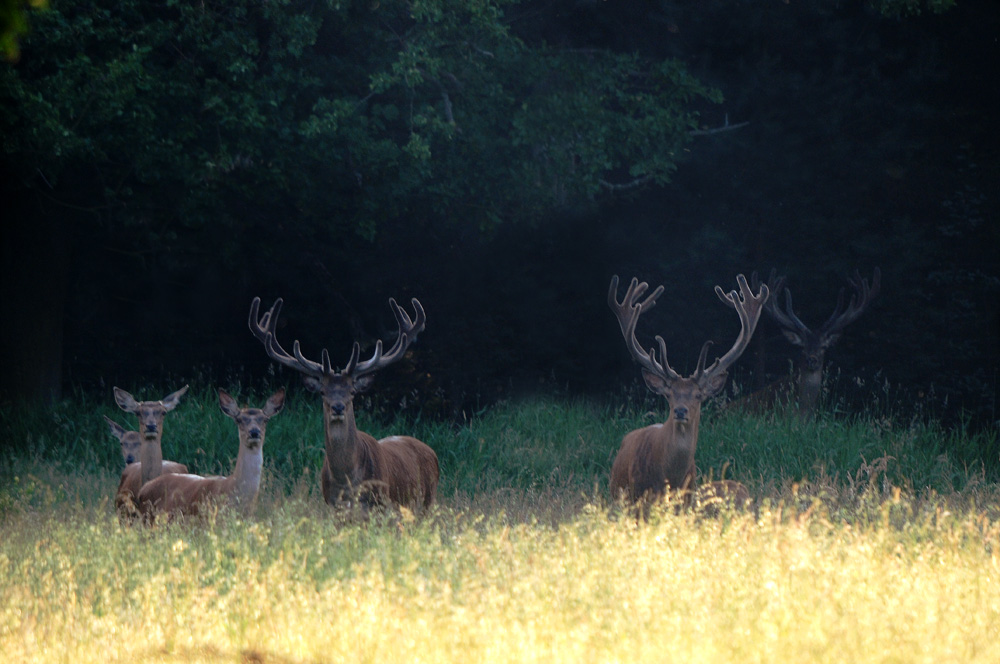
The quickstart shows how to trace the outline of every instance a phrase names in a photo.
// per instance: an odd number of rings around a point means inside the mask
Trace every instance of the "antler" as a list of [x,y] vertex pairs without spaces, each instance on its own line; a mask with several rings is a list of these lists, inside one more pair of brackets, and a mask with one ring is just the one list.
[[[259,318],[260,297],[255,297],[251,305],[249,320],[249,327],[256,338],[262,342],[269,356],[281,364],[313,377],[320,378],[334,373],[327,348],[321,350],[321,363],[308,360],[301,353],[299,341],[295,340],[293,344],[293,353],[290,354],[281,347],[276,338],[277,319],[284,301],[279,297],[269,311]],[[396,342],[387,354],[382,354],[382,341],[378,339],[373,356],[369,360],[359,363],[360,347],[358,342],[354,342],[351,356],[346,366],[340,373],[355,377],[374,372],[399,359],[424,328],[426,318],[423,307],[415,297],[411,300],[416,312],[416,321],[412,320],[407,313],[400,308],[393,298],[388,301],[399,326],[399,332]]]
[[[869,304],[880,292],[880,269],[876,266],[871,287],[866,279],[861,277],[860,272],[856,270],[853,276],[849,276],[848,280],[854,292],[845,307],[844,288],[839,291],[836,308],[826,322],[821,326],[816,334],[818,338],[828,337],[839,334],[845,327],[859,318]],[[785,288],[785,276],[778,277],[772,268],[769,281],[773,296],[765,306],[768,312],[780,326],[802,335],[812,334],[810,328],[803,323],[794,312],[791,291]],[[785,310],[779,308],[777,300],[783,290],[785,297]],[[754,272],[753,278],[755,285],[757,277]]]
[[260,303],[260,297],[255,297],[251,305],[249,320],[249,327],[256,338],[261,341],[270,357],[283,365],[314,377],[319,378],[333,373],[328,351],[324,348],[321,354],[322,363],[316,363],[305,358],[301,353],[299,341],[295,340],[293,344],[293,354],[290,354],[281,347],[276,338],[277,321],[283,302],[282,297],[276,300],[269,311],[258,320],[258,314]]
[[880,290],[880,270],[877,266],[874,270],[872,284],[870,288],[866,278],[862,278],[859,271],[855,270],[854,275],[847,278],[854,292],[845,308],[844,303],[844,289],[839,290],[837,305],[833,313],[820,329],[820,334],[827,336],[840,333],[846,326],[858,319],[868,306],[871,300],[877,296]]
[[359,364],[360,345],[355,341],[352,351],[352,356],[342,373],[357,377],[372,373],[400,359],[409,345],[417,339],[417,335],[424,329],[426,319],[423,307],[415,297],[411,299],[416,315],[416,320],[411,320],[408,314],[398,305],[394,299],[390,298],[389,303],[397,322],[399,330],[397,338],[393,346],[386,354],[382,355],[382,342],[378,339],[372,358]]
[[[808,333],[809,329],[794,313],[792,303],[792,295],[785,287],[786,275],[777,276],[776,269],[771,269],[767,285],[771,295],[765,303],[764,308],[768,313],[780,326],[797,332],[801,334]],[[762,285],[755,270],[751,276],[751,284],[753,288],[758,288]],[[785,310],[780,309],[779,302],[782,293],[784,293],[786,304]]]
[[656,339],[660,347],[662,364],[655,359],[655,351],[652,347],[648,353],[640,346],[635,336],[635,331],[639,315],[655,306],[656,299],[664,292],[664,286],[659,286],[639,304],[638,301],[650,286],[633,278],[621,302],[617,301],[619,277],[615,274],[611,281],[608,294],[608,304],[617,317],[627,347],[634,360],[647,370],[667,379],[677,379],[681,377],[667,363],[665,341],[657,334]]
[[749,343],[769,295],[769,289],[767,285],[754,281],[759,289],[758,293],[755,297],[752,290],[743,274],[738,274],[737,279],[740,292],[732,291],[725,293],[719,285],[715,286],[715,291],[720,300],[737,311],[741,322],[741,331],[733,346],[725,355],[716,359],[710,367],[704,369],[704,361],[708,343],[703,349],[699,364],[694,376],[697,380],[703,376],[711,376],[726,372],[731,365],[741,356]]

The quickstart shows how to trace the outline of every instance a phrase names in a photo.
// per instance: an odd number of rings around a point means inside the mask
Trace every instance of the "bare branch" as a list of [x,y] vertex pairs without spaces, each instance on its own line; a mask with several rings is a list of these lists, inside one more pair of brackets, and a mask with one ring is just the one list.
[[726,113],[723,126],[707,129],[690,130],[689,135],[694,136],[710,135],[729,131],[741,128],[750,125],[749,121],[734,124],[730,125],[728,115]]

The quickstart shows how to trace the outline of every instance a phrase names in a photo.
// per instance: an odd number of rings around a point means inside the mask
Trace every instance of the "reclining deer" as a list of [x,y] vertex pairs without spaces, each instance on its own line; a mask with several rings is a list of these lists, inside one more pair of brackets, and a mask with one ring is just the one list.
[[[768,314],[779,326],[784,337],[792,344],[802,349],[796,364],[797,370],[794,378],[795,384],[794,395],[784,394],[785,401],[791,395],[799,414],[804,417],[810,417],[814,414],[821,395],[825,354],[839,339],[845,327],[857,320],[880,291],[880,270],[876,266],[871,286],[858,272],[847,278],[853,293],[845,304],[845,289],[840,290],[834,311],[822,326],[815,332],[805,325],[794,312],[791,291],[785,287],[786,278],[771,271],[768,284],[773,295],[764,307]],[[779,307],[779,300],[783,290],[785,297],[785,310]],[[759,282],[756,272],[751,278],[755,287]]]
[[164,415],[178,405],[181,398],[189,388],[185,386],[159,401],[147,401],[137,402],[131,394],[117,387],[114,388],[115,401],[126,412],[135,414],[139,421],[139,432],[128,432],[106,417],[112,434],[121,441],[123,456],[127,464],[122,473],[115,500],[116,508],[122,519],[138,517],[137,505],[138,493],[143,485],[163,474],[187,473],[186,465],[163,459],[161,443]]
[[[694,373],[684,378],[668,364],[664,338],[657,336],[659,359],[653,347],[647,353],[636,339],[635,332],[639,317],[654,306],[665,287],[661,286],[640,302],[649,285],[633,278],[621,302],[617,302],[618,276],[612,278],[607,302],[616,315],[629,352],[639,365],[647,388],[667,398],[669,415],[664,423],[651,425],[626,434],[611,469],[610,486],[612,497],[632,503],[642,502],[646,504],[659,500],[669,491],[681,491],[685,503],[690,503],[696,477],[695,454],[699,430],[702,403],[723,390],[729,368],[741,355],[750,341],[768,296],[768,286],[762,286],[755,297],[743,275],[737,275],[740,292],[725,293],[718,285],[714,288],[719,299],[735,308],[741,321],[741,332],[730,350],[706,368],[706,360],[711,341],[703,344]],[[722,481],[708,484],[702,490],[712,496],[741,503],[750,498],[746,488],[738,482]]]
[[233,472],[230,476],[202,476],[191,474],[173,474],[163,475],[143,485],[138,494],[138,508],[146,522],[154,522],[157,515],[164,514],[170,517],[181,515],[197,516],[210,507],[228,505],[249,516],[255,505],[260,483],[263,461],[263,446],[268,421],[283,409],[285,392],[282,387],[270,397],[263,408],[240,408],[235,399],[224,390],[218,390],[220,409],[237,424],[239,439],[239,449]]
[[260,299],[255,297],[251,306],[249,322],[251,330],[273,360],[303,374],[306,387],[322,395],[325,433],[325,456],[320,478],[324,499],[330,506],[347,507],[358,505],[364,513],[375,506],[402,506],[427,508],[434,502],[439,476],[438,458],[429,446],[413,437],[393,436],[376,441],[371,435],[357,429],[352,397],[370,386],[373,373],[399,360],[425,326],[425,312],[417,299],[411,300],[416,312],[415,322],[390,298],[389,303],[399,326],[398,337],[390,350],[383,355],[381,340],[376,341],[373,357],[359,363],[360,345],[355,341],[348,364],[340,371],[333,371],[327,349],[321,351],[321,362],[310,361],[302,355],[298,340],[294,342],[292,355],[282,348],[275,336],[282,300],[276,300],[270,310],[258,319]]

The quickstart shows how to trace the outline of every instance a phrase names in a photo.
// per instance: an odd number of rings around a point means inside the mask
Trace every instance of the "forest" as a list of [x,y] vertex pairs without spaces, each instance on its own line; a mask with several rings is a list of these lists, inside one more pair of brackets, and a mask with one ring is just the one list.
[[[427,418],[454,419],[515,396],[536,393],[616,399],[644,387],[606,302],[612,275],[666,288],[636,334],[647,347],[661,334],[676,370],[690,373],[705,341],[720,355],[734,343],[740,322],[712,291],[737,289],[737,274],[783,275],[798,319],[818,330],[855,274],[870,282],[880,272],[879,292],[826,353],[824,408],[856,412],[879,407],[902,416],[995,428],[1000,367],[1000,223],[1000,141],[994,115],[1000,101],[1000,9],[994,2],[842,1],[768,2],[633,0],[609,2],[544,0],[142,3],[59,1],[29,12],[16,56],[0,66],[3,214],[1,384],[4,403],[50,403],[77,392],[110,400],[112,385],[162,392],[184,382],[300,385],[297,377],[274,366],[246,327],[251,300],[284,301],[281,342],[299,341],[308,358],[327,348],[335,365],[346,363],[354,340],[370,355],[378,338],[391,345],[396,330],[388,300],[423,303],[428,325],[403,362],[380,375],[374,391],[388,403],[414,403]],[[731,370],[728,396],[737,397],[797,371],[797,353],[773,318],[763,318],[748,352]]]

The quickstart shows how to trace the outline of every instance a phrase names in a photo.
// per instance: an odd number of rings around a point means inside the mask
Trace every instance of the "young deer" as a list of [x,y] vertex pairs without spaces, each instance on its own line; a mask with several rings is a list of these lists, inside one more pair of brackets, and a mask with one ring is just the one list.
[[325,438],[325,456],[321,474],[321,486],[325,502],[334,506],[359,504],[364,512],[374,506],[399,505],[427,508],[434,502],[439,476],[438,459],[433,450],[423,442],[408,436],[393,436],[376,441],[371,435],[357,429],[353,406],[353,396],[371,386],[373,373],[400,359],[425,325],[425,313],[418,299],[411,299],[417,315],[415,322],[390,298],[389,303],[399,326],[398,337],[391,349],[383,355],[381,340],[377,341],[373,356],[367,361],[359,362],[360,345],[355,341],[348,364],[339,372],[333,370],[327,349],[322,349],[320,362],[310,361],[302,355],[298,340],[294,342],[292,355],[282,348],[275,336],[282,300],[278,298],[267,313],[258,319],[260,299],[255,297],[250,308],[249,327],[272,359],[305,375],[304,382],[308,388],[321,394],[323,402]]
[[[188,389],[186,385],[161,400],[137,402],[131,394],[117,387],[114,388],[115,400],[122,410],[136,415],[139,421],[139,432],[127,432],[107,418],[112,434],[119,438],[117,430],[122,430],[121,440],[123,453],[128,464],[122,473],[115,501],[117,511],[124,518],[137,516],[137,498],[141,486],[163,474],[186,473],[187,467],[176,462],[163,460],[161,441],[164,416],[178,405],[180,399]],[[128,450],[138,439],[138,453],[134,462],[129,462]]]
[[206,477],[190,474],[175,474],[163,475],[142,486],[138,496],[139,511],[148,522],[154,521],[157,514],[176,515],[197,515],[214,501],[224,502],[247,515],[251,513],[255,505],[260,482],[263,461],[262,450],[268,421],[283,409],[285,392],[282,387],[268,399],[263,409],[251,408],[239,408],[235,399],[222,389],[218,390],[220,409],[237,423],[239,438],[239,449],[233,473],[227,477],[217,476]]
[[[815,332],[805,325],[794,312],[791,291],[785,287],[786,278],[771,271],[768,285],[773,295],[764,307],[768,314],[779,326],[784,337],[792,344],[801,349],[795,380],[794,396],[786,394],[785,399],[792,397],[800,415],[808,418],[814,414],[821,395],[825,354],[839,339],[845,327],[857,320],[880,291],[880,270],[876,266],[871,286],[858,272],[847,278],[853,293],[845,304],[845,289],[840,290],[834,311],[824,324]],[[785,309],[781,310],[778,303],[783,290],[785,297]],[[759,282],[756,272],[752,276],[752,281],[756,286]]]
[[[741,331],[732,348],[706,368],[705,364],[711,341],[703,344],[695,371],[691,376],[682,377],[667,363],[666,344],[661,336],[655,336],[659,346],[659,360],[653,347],[645,351],[634,336],[639,315],[652,308],[664,289],[661,285],[643,301],[638,302],[649,286],[633,278],[622,302],[617,302],[618,276],[612,278],[607,301],[616,315],[629,352],[639,365],[648,389],[667,398],[669,413],[667,421],[627,433],[612,466],[610,484],[612,496],[632,502],[658,500],[669,490],[683,491],[687,503],[695,480],[695,453],[703,402],[721,391],[727,379],[727,370],[741,355],[749,343],[769,294],[767,286],[762,286],[755,297],[742,273],[736,277],[741,292],[725,293],[719,286],[715,287],[716,295],[724,302],[736,309],[741,322]],[[741,484],[732,481],[712,483],[711,492],[736,498],[749,495]]]

